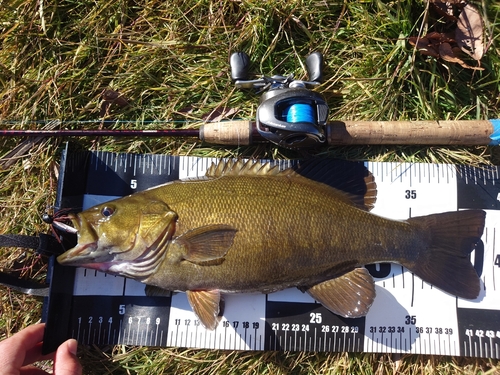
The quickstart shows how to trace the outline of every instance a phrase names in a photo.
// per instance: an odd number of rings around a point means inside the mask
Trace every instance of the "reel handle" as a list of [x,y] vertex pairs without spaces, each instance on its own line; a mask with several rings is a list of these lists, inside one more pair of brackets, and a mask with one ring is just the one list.
[[231,79],[235,81],[247,80],[249,73],[250,59],[248,55],[244,52],[235,52],[230,55]]
[[323,63],[324,65],[323,55],[319,52],[313,52],[307,57],[305,62],[310,81],[315,82],[321,83],[323,80]]

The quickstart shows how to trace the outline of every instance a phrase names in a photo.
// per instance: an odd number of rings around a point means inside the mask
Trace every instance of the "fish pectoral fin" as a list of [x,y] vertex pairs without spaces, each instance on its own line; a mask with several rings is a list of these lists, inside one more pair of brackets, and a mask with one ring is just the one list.
[[189,303],[195,313],[200,320],[204,327],[210,330],[214,330],[217,326],[223,314],[223,301],[219,290],[198,290],[194,291],[186,291]]
[[227,225],[208,225],[190,230],[174,240],[174,243],[182,248],[182,255],[185,260],[196,264],[210,262],[222,259],[232,245],[236,234],[237,230],[231,226]]
[[336,314],[348,318],[354,318],[361,317],[366,315],[376,296],[374,281],[366,268],[357,268],[337,278],[336,278],[317,284],[306,290],[311,296],[325,307]]
[[145,292],[146,296],[151,297],[169,297],[172,295],[172,291],[168,290],[152,285],[146,285],[145,288]]

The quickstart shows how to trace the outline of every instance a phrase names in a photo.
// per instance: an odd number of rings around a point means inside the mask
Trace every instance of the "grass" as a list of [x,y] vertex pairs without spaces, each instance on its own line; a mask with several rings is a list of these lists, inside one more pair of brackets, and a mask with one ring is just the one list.
[[[296,77],[305,77],[304,58],[312,51],[321,51],[326,58],[325,81],[319,89],[329,101],[332,119],[359,120],[487,119],[500,117],[500,5],[494,0],[477,3],[485,22],[486,38],[491,44],[481,63],[483,71],[466,70],[457,65],[422,56],[409,45],[407,38],[435,26],[426,0],[343,0],[218,0],[117,0],[112,2],[99,0],[0,0],[0,118],[3,128],[34,129],[42,126],[41,120],[62,119],[67,128],[98,128],[100,118],[114,119],[113,128],[198,127],[201,119],[217,111],[232,110],[235,118],[254,119],[259,97],[252,93],[235,89],[230,81],[228,64],[230,52],[244,50],[251,56],[254,72],[268,75],[294,73]],[[242,352],[115,347],[105,349],[85,348],[79,353],[88,374],[241,373],[297,374],[301,373],[364,374],[406,373],[471,374],[500,373],[500,365],[495,360],[407,355],[399,357],[375,354]],[[0,233],[37,233],[47,229],[40,216],[54,202],[61,140],[47,138],[0,172]],[[320,156],[358,160],[443,162],[466,164],[500,164],[499,150],[491,147],[362,146],[325,148],[317,152]],[[192,139],[84,138],[73,140],[82,147],[121,152],[144,152],[207,156],[298,157],[302,155],[266,144],[238,148],[201,144]],[[40,318],[40,301],[1,288],[0,339]],[[46,261],[26,254],[21,250],[0,249],[0,268],[13,271],[22,276],[43,279]],[[113,89],[127,99],[128,105],[103,105],[102,92]],[[9,152],[21,140],[2,138],[0,142],[0,156]]]

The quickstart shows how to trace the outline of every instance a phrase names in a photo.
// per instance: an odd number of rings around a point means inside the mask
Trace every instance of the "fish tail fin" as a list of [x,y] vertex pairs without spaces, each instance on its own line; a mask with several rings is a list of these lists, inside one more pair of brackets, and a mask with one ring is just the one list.
[[430,246],[415,263],[406,267],[424,280],[449,293],[467,299],[475,299],[480,291],[480,280],[468,257],[483,234],[486,213],[481,210],[466,210],[464,211],[449,212],[413,218],[408,220],[411,224],[420,226],[425,229],[430,237]]

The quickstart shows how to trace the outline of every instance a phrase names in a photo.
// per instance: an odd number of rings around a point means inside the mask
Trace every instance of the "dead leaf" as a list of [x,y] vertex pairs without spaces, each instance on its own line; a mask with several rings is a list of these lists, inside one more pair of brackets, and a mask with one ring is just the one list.
[[463,67],[463,68],[475,70],[484,70],[484,68],[480,67],[476,67],[470,66],[457,56],[457,51],[450,44],[445,42],[445,43],[440,44],[439,49],[439,54],[442,59],[449,62],[457,63]]
[[102,100],[100,111],[100,117],[104,117],[108,115],[111,105],[115,105],[121,108],[127,107],[130,103],[123,95],[114,90],[110,89],[104,89],[101,94]]
[[121,94],[114,90],[109,89],[105,89],[102,93],[102,97],[103,101],[109,102],[123,108],[129,105],[129,101]]
[[481,16],[476,8],[470,4],[466,4],[458,18],[455,38],[458,45],[462,50],[474,59],[478,61],[481,59],[484,53],[483,36],[483,24]]
[[440,57],[438,52],[435,48],[430,42],[428,38],[424,37],[425,38],[410,37],[409,39],[409,43],[414,46],[416,46],[417,50],[424,55],[431,56],[436,58]]
[[446,43],[441,43],[439,46],[439,54],[442,59],[449,62],[458,63],[462,60],[457,57],[456,57],[450,44],[445,42]]
[[463,0],[429,0],[438,16],[432,29],[425,35],[421,37],[410,37],[409,42],[417,50],[424,55],[442,59],[448,62],[456,63],[467,69],[484,70],[481,66],[473,67],[468,65],[463,59],[463,52],[479,62],[484,54],[483,37],[483,22],[478,10],[474,6],[470,5]]

